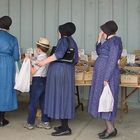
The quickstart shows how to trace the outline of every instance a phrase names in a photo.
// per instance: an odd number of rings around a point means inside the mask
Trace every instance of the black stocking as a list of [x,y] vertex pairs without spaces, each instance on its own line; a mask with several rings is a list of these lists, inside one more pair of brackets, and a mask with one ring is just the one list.
[[5,112],[1,112],[0,110],[0,122],[2,122],[4,120]]
[[68,123],[68,119],[61,119],[61,125],[63,130],[65,130],[69,129]]

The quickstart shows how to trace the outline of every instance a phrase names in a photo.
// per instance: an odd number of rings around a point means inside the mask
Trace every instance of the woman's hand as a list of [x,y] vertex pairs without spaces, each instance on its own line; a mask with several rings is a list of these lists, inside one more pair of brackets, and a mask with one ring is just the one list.
[[100,43],[103,37],[104,32],[102,31],[101,31],[98,36],[98,43]]
[[39,66],[43,66],[47,64],[46,61],[47,60],[43,60],[41,61],[36,61],[35,64],[37,64]]
[[107,86],[108,85],[108,81],[104,81],[104,86]]
[[41,61],[36,61],[36,64],[39,66],[43,66],[50,63],[51,62],[55,61],[56,60],[57,60],[54,54],[48,57],[48,58]]

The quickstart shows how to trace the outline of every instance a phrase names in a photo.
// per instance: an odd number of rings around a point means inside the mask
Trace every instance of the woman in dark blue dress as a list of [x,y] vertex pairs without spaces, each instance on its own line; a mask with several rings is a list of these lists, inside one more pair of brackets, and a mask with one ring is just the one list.
[[17,38],[9,33],[8,31],[12,23],[12,21],[10,17],[8,16],[4,16],[0,18],[0,127],[3,126],[7,125],[9,122],[9,121],[5,119],[5,112],[10,111],[17,109],[17,102],[16,93],[14,89],[15,79],[15,61],[18,61],[19,59],[19,47],[18,43]]
[[[122,45],[121,38],[116,36],[115,34],[118,29],[118,28],[117,24],[113,21],[108,21],[100,27],[102,31],[101,31],[99,35],[98,40],[96,47],[96,52],[97,50],[98,57],[95,64],[94,69],[94,73],[93,80],[90,93],[89,99],[89,103],[88,112],[95,117],[98,117],[104,119],[106,125],[106,129],[101,133],[97,134],[99,135],[99,138],[104,139],[116,136],[117,132],[117,131],[114,125],[114,121],[116,117],[117,111],[118,100],[119,90],[119,82],[120,74],[118,65],[118,61],[121,56],[122,50]],[[99,102],[100,97],[102,93],[104,86],[106,86],[108,83],[109,85],[114,98],[114,104],[113,111],[111,112],[98,112]],[[106,39],[106,41],[102,43],[100,42],[104,39]]]
[[[71,35],[76,31],[76,27],[75,26],[72,22],[69,22],[62,25],[60,25],[58,29],[61,37],[58,41],[57,46],[55,53],[44,61],[39,62],[38,64],[42,66],[43,65],[50,63],[48,69],[46,85],[45,107],[45,112],[50,118],[57,119],[61,120],[61,126],[53,128],[56,130],[51,134],[54,136],[68,135],[71,134],[71,130],[68,125],[68,120],[74,118],[75,110],[75,105],[74,100],[75,100],[74,96],[75,88],[75,72],[74,65],[77,63],[78,59],[78,50],[76,42],[74,40]],[[60,62],[54,61],[63,57],[68,48],[69,47],[74,48],[75,50],[75,57],[74,62],[73,64],[62,62]]]

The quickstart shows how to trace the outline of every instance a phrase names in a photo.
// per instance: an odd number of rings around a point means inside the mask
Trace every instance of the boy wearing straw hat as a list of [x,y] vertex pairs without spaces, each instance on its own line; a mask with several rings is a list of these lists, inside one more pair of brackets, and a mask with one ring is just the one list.
[[[32,81],[31,89],[30,94],[29,111],[28,115],[27,122],[24,127],[30,130],[35,128],[35,121],[37,111],[37,107],[39,103],[39,105],[41,110],[41,121],[40,123],[36,125],[38,128],[42,128],[49,129],[51,128],[49,123],[49,119],[47,115],[45,114],[44,113],[44,106],[45,88],[46,80],[47,66],[48,65],[40,67],[32,63],[31,68],[31,72],[33,76]],[[36,49],[37,57],[37,61],[43,60],[47,58],[47,54],[46,54],[50,47],[50,44],[47,38],[39,38],[41,39],[37,42],[36,43],[37,47]]]

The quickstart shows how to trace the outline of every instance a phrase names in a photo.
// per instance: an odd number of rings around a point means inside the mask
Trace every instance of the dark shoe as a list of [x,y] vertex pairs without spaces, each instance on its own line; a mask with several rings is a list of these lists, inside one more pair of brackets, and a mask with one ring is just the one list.
[[115,130],[113,132],[109,133],[108,134],[107,130],[104,136],[99,136],[100,139],[107,139],[113,137],[115,137],[117,134],[117,129],[115,127]]
[[9,124],[9,121],[5,119],[4,120],[0,122],[0,127],[1,127],[5,126]]
[[61,130],[55,131],[57,132],[52,132],[52,134],[50,135],[55,136],[61,136],[70,135],[71,133],[71,129],[63,130],[59,129]]
[[105,130],[99,133],[98,134],[99,138],[101,136],[104,136],[107,131],[107,129],[105,129]]
[[57,131],[63,128],[61,127],[63,126],[57,126],[59,127],[54,127],[54,130]]

